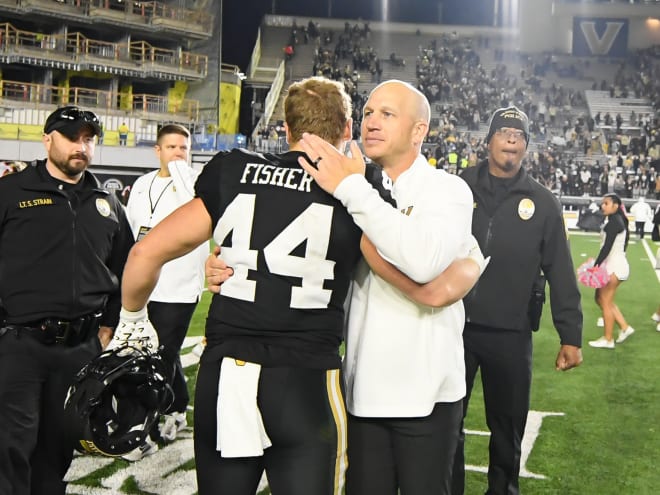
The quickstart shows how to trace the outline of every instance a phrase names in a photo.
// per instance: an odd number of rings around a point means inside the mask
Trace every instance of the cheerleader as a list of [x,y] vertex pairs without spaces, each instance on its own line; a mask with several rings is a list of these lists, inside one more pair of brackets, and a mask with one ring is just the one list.
[[604,335],[597,340],[589,341],[591,347],[612,349],[616,346],[613,337],[614,322],[618,324],[620,329],[616,343],[623,343],[635,330],[626,321],[615,302],[615,294],[621,282],[628,279],[630,270],[625,252],[627,248],[629,239],[628,220],[621,199],[618,195],[612,193],[604,195],[600,208],[607,219],[601,231],[601,248],[594,265],[603,265],[609,276],[609,281],[605,286],[596,290],[595,299],[602,311],[604,323]]

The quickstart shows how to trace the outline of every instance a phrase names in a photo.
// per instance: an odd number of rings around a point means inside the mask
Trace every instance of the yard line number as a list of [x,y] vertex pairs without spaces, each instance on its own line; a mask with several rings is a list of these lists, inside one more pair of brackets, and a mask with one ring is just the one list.
[[[333,280],[335,262],[326,259],[331,231],[333,206],[312,203],[266,245],[263,251],[268,269],[273,274],[302,278],[302,285],[291,287],[290,307],[297,309],[320,309],[327,308],[333,291],[323,288],[324,280]],[[223,246],[221,256],[234,270],[234,274],[222,285],[222,295],[250,302],[255,301],[256,281],[248,279],[248,271],[257,269],[258,250],[250,248],[253,228],[256,198],[256,194],[238,194],[234,200],[227,206],[214,231],[214,239],[220,245],[232,231],[232,247]],[[295,256],[290,253],[304,241],[306,241],[305,257]]]

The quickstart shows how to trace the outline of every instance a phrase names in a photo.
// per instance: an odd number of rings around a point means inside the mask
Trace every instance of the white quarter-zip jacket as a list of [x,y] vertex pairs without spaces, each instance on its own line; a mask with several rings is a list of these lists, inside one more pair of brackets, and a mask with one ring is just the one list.
[[[363,417],[423,417],[429,415],[437,402],[455,402],[465,396],[465,375],[462,334],[464,323],[464,312],[462,302],[438,309],[423,306],[410,300],[401,292],[370,271],[363,260],[358,267],[353,285],[346,330],[346,354],[344,360],[347,408],[351,414]],[[399,176],[393,186],[392,195],[397,205],[397,209],[384,202],[361,175],[351,175],[342,181],[334,194],[346,207],[358,225],[377,247],[381,255],[414,280],[424,283],[434,279],[457,257],[466,255],[466,246],[470,237],[473,201],[469,186],[458,177],[430,167],[421,154],[407,171]]]

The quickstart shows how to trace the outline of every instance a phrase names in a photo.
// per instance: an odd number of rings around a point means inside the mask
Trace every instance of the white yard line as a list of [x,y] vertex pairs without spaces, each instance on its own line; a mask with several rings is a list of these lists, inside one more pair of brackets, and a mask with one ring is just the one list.
[[[656,266],[656,254],[652,252],[652,249],[646,239],[642,239],[642,244],[647,254],[648,260],[654,270],[656,277],[660,283],[660,267]],[[652,244],[655,248],[655,243],[652,242]],[[657,249],[660,250],[660,247]]]

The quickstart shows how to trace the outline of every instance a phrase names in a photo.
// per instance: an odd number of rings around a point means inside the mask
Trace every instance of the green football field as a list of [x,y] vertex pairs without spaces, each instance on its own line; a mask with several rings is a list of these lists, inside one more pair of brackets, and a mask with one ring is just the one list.
[[[616,300],[627,320],[636,330],[635,334],[613,350],[590,348],[586,342],[603,334],[595,324],[599,314],[593,298],[594,290],[582,287],[584,318],[583,366],[568,372],[554,371],[554,362],[559,346],[558,337],[552,326],[548,301],[545,307],[540,331],[534,335],[534,368],[531,409],[524,441],[521,477],[521,493],[528,495],[651,495],[660,493],[660,335],[650,317],[660,303],[660,270],[654,270],[655,256],[660,244],[631,240],[627,255],[632,269],[630,280],[620,287]],[[138,462],[83,456],[77,457],[67,477],[70,482],[68,494],[139,494],[192,495],[196,493],[192,444],[192,430],[189,426],[176,441]],[[467,495],[483,494],[486,488],[486,475],[488,438],[479,383],[476,383],[466,423]],[[206,293],[196,312],[182,355],[193,398],[197,358],[191,351],[202,334],[210,296]],[[571,233],[571,246],[576,266],[599,251],[598,235]],[[270,494],[267,488],[260,488],[260,495]],[[192,427],[192,410],[187,417]]]

